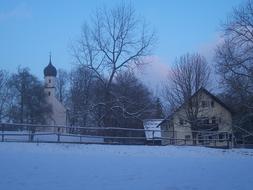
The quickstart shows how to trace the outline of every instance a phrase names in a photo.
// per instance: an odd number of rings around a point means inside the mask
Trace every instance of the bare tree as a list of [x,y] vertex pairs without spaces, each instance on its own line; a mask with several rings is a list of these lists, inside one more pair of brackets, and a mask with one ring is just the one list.
[[[131,5],[122,4],[112,9],[105,9],[107,8],[98,9],[92,20],[92,24],[88,25],[89,24],[84,25],[82,32],[82,36],[77,45],[73,47],[74,56],[77,62],[85,65],[94,72],[94,76],[99,80],[104,87],[104,104],[105,112],[110,112],[111,103],[113,98],[112,90],[112,84],[115,77],[122,70],[135,66],[139,66],[145,63],[143,58],[149,54],[154,40],[154,33],[149,30],[146,24],[136,17],[136,13]],[[110,116],[106,115],[109,121]]]
[[[201,93],[195,93],[203,87],[207,87],[209,83],[210,69],[204,57],[198,54],[187,54],[182,56],[175,62],[174,66],[169,73],[168,78],[168,83],[165,87],[165,97],[168,101],[173,112],[177,111],[179,107],[183,108],[182,119],[188,123],[189,123],[192,130],[197,130],[200,122],[200,118],[199,114],[200,110]],[[195,137],[193,133],[193,137],[195,140]]]
[[165,96],[169,102],[172,109],[176,109],[176,108],[189,100],[192,95],[202,87],[206,87],[209,83],[210,70],[208,65],[204,57],[203,57],[198,54],[186,54],[177,59],[173,67],[170,71],[168,77],[168,84],[165,88]]
[[221,81],[223,85],[223,92],[221,96],[224,100],[228,104],[232,107],[234,112],[233,117],[233,126],[235,126],[234,131],[236,138],[240,137],[244,135],[247,140],[252,143],[253,142],[253,138],[240,129],[238,132],[238,127],[245,129],[249,131],[253,131],[253,61],[253,2],[250,0],[240,6],[234,9],[232,13],[227,20],[222,26],[223,37],[224,41],[217,47],[215,59],[216,63],[216,68],[221,77]]
[[241,102],[246,106],[253,109],[253,102],[248,99],[253,93],[253,35],[253,5],[252,1],[249,1],[245,4],[233,10],[233,14],[229,16],[229,18],[225,24],[223,24],[224,40],[222,44],[217,47],[216,51],[216,55],[215,59],[217,63],[217,70],[221,77],[227,88],[231,88],[235,91],[244,95],[245,102]]
[[217,47],[215,59],[217,68],[217,72],[220,74],[223,85],[224,83],[222,97],[225,97],[224,100],[226,102],[233,108],[234,112],[233,118],[234,120],[233,124],[241,127],[252,132],[253,118],[253,50],[253,2],[250,0],[234,9],[232,13],[228,18],[226,22],[222,25],[222,29],[224,41]]
[[11,100],[11,96],[9,87],[8,83],[9,79],[9,75],[6,71],[2,70],[0,70],[0,122],[5,119],[7,118],[8,114],[8,110],[11,105],[12,101]]
[[92,76],[91,71],[84,66],[81,65],[75,69],[70,73],[70,90],[69,95],[70,101],[69,105],[70,109],[70,119],[72,124],[86,127],[89,124],[88,119],[91,113],[91,103],[92,101],[91,92]]
[[68,74],[65,70],[61,69],[59,69],[57,73],[58,73],[56,80],[56,94],[58,98],[61,103],[66,103],[68,83],[69,82],[68,78]]
[[[147,87],[142,84],[137,78],[134,73],[130,71],[119,73],[115,79],[115,82],[112,89],[114,94],[117,98],[115,99],[113,107],[111,109],[115,114],[121,127],[123,126],[125,127],[143,127],[142,124],[142,120],[147,117],[151,117],[156,114],[154,114],[154,107],[155,107],[152,95],[147,88]],[[128,126],[126,120],[130,120],[131,118],[132,126]],[[133,121],[139,122],[137,125]],[[141,126],[140,124],[141,121]]]

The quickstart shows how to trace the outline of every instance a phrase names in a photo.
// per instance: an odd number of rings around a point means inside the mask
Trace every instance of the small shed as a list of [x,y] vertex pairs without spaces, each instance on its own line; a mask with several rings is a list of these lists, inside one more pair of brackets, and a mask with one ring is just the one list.
[[143,124],[145,132],[145,136],[146,138],[147,144],[152,144],[161,145],[161,139],[162,135],[161,132],[161,128],[160,123],[164,120],[162,119],[145,119],[144,121],[143,119]]

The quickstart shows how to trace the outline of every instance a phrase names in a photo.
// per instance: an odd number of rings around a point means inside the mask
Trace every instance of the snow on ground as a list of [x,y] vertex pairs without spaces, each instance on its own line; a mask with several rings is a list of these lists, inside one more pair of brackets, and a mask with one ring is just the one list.
[[253,150],[243,149],[235,149],[227,150],[198,147],[156,146],[129,146],[107,145],[58,144],[13,143],[0,143],[0,189],[3,190],[142,190],[244,190],[253,190]]

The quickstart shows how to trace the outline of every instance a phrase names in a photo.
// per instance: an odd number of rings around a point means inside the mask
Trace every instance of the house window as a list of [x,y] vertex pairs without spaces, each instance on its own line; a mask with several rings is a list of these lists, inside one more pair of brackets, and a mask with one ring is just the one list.
[[203,142],[203,138],[202,134],[198,134],[198,141],[199,143],[203,143],[204,141]]
[[224,141],[225,135],[222,133],[220,133],[219,136],[219,141],[222,142]]
[[207,101],[203,101],[201,102],[202,108],[208,107],[208,102]]
[[51,79],[49,79],[49,83],[51,83]]
[[51,94],[51,92],[48,92],[48,96],[52,95]]
[[214,101],[211,101],[211,107],[214,107]]
[[170,126],[168,124],[165,128],[165,130],[169,130],[170,128]]
[[203,118],[203,124],[209,124],[209,119],[206,117],[207,118]]
[[190,140],[191,138],[191,136],[189,135],[185,135],[185,140]]
[[184,120],[181,118],[179,118],[179,122],[181,126],[182,125],[184,124]]
[[212,124],[216,124],[216,117],[212,117]]

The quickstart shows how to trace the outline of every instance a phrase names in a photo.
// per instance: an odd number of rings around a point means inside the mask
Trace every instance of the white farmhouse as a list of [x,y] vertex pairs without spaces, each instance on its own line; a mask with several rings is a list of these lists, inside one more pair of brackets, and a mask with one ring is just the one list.
[[191,98],[198,98],[197,105],[198,103],[198,114],[197,116],[199,125],[193,131],[187,119],[187,104],[182,105],[157,126],[160,130],[161,127],[162,144],[176,144],[181,145],[186,144],[190,145],[193,144],[211,146],[226,146],[231,145],[232,141],[232,114],[230,109],[219,99],[204,88],[199,89]]

